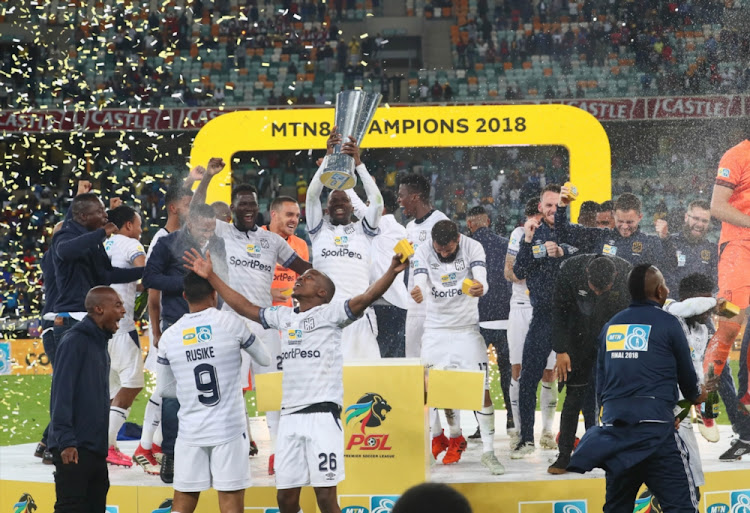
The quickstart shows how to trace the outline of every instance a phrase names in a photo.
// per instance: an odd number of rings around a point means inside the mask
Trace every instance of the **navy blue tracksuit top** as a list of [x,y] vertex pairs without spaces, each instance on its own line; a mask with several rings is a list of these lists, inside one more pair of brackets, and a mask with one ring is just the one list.
[[112,334],[98,327],[88,315],[64,334],[57,348],[50,400],[50,419],[48,444],[49,448],[61,451],[69,447],[84,448],[103,456],[108,454],[108,430],[110,403],[109,384],[110,359],[107,348]]
[[660,269],[665,275],[675,267],[676,261],[672,240],[668,238],[662,241],[659,237],[641,232],[639,227],[631,237],[622,237],[616,229],[588,227],[570,223],[567,214],[567,207],[558,206],[555,216],[555,223],[560,241],[573,245],[585,253],[604,254],[621,257],[635,266],[642,263],[651,263]]
[[140,279],[143,273],[143,267],[128,269],[113,267],[103,245],[107,235],[103,227],[89,232],[86,227],[71,219],[66,221],[64,225],[52,239],[52,251],[58,296],[52,311],[56,313],[71,312],[85,312],[85,298],[90,289],[96,286],[132,282]]
[[[147,262],[142,281],[144,287],[161,291],[161,319],[171,324],[175,322],[188,312],[188,305],[182,295],[183,291],[183,279],[188,272],[184,265],[183,257],[185,252],[192,249],[201,250],[186,226],[159,239],[156,244]],[[207,249],[211,253],[215,273],[225,280],[227,273],[226,254],[224,240],[214,235],[209,239]]]
[[472,233],[472,238],[481,244],[486,254],[487,277],[489,289],[485,295],[479,298],[478,306],[480,322],[496,320],[507,320],[509,316],[510,304],[510,298],[512,294],[512,284],[505,279],[504,274],[505,259],[508,246],[508,239],[495,234],[488,228],[481,228]]
[[675,417],[673,410],[678,400],[678,385],[685,398],[692,401],[700,396],[699,382],[691,359],[690,348],[682,328],[676,317],[665,311],[654,301],[633,301],[630,307],[613,316],[600,332],[597,372],[597,394],[603,407],[602,422],[606,424],[622,423],[635,424],[647,421],[664,422],[672,425]]
[[717,275],[718,269],[718,256],[717,245],[703,238],[697,241],[691,240],[681,232],[671,237],[671,241],[676,257],[676,264],[674,268],[663,273],[670,291],[670,297],[679,298],[679,284],[682,279],[691,274],[696,273],[705,274],[712,279],[718,291]]
[[[513,269],[516,276],[520,279],[525,279],[529,292],[531,304],[534,308],[535,315],[542,313],[551,314],[551,309],[554,293],[554,284],[561,264],[565,258],[577,252],[576,248],[568,244],[561,244],[558,239],[557,231],[543,222],[535,231],[531,244],[526,242],[525,238],[521,240],[520,247]],[[544,245],[545,241],[555,241],[563,248],[564,256],[557,258],[548,257]]]

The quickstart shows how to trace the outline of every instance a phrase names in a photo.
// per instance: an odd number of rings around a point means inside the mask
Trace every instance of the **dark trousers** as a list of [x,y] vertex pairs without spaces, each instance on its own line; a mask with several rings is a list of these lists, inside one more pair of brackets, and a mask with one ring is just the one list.
[[376,316],[378,331],[377,339],[380,349],[381,357],[386,358],[392,358],[405,357],[405,332],[406,310],[397,307],[392,305],[372,305]]
[[75,319],[71,317],[66,317],[58,316],[54,322],[53,332],[55,348],[59,345],[62,338],[65,333],[72,327],[79,322]]
[[[54,325],[53,321],[42,320],[41,326],[42,328],[42,340],[44,351],[48,358],[51,367],[54,367],[54,359],[55,357],[57,344],[55,343],[54,330]],[[49,423],[48,423],[43,433],[41,441],[42,444],[47,445],[49,427]]]
[[[178,414],[180,407],[179,401],[175,398],[162,398],[162,415],[161,424],[163,439],[161,448],[164,454],[174,457],[174,448],[178,432]],[[172,322],[162,321],[162,333],[171,326]]]
[[[739,361],[738,392],[740,398],[748,392],[748,368],[747,359],[750,342],[750,329],[745,329],[741,345]],[[729,366],[726,364],[725,368]]]
[[480,328],[480,332],[488,347],[490,344],[494,346],[497,357],[498,368],[500,375],[500,381],[505,408],[507,412],[507,419],[512,420],[512,413],[509,392],[511,377],[511,367],[509,359],[509,350],[507,338],[507,330],[500,330]]
[[596,355],[592,352],[581,356],[570,352],[572,372],[568,374],[568,379],[566,383],[566,394],[562,409],[560,422],[559,449],[561,456],[569,457],[573,450],[578,422],[579,412],[584,411],[586,430],[595,425],[596,410],[593,375],[593,371]]
[[78,448],[78,463],[63,464],[58,450],[53,450],[53,461],[55,465],[55,476],[56,501],[54,509],[54,513],[104,513],[106,506],[106,498],[109,487],[108,470],[105,455],[96,454],[84,448]]
[[538,385],[542,378],[546,363],[552,348],[552,321],[550,317],[542,312],[538,313],[536,308],[524,344],[521,372],[519,383],[519,410],[521,418],[521,443],[534,442],[534,427]]
[[632,513],[636,497],[641,485],[645,483],[650,491],[655,495],[665,513],[679,512],[696,513],[698,504],[697,494],[688,465],[688,456],[686,448],[675,432],[673,437],[668,438],[655,452],[638,464],[617,475],[606,474],[606,501],[603,509],[603,513]]
[[[738,400],[737,393],[730,366],[726,364],[720,377],[719,388],[719,394],[725,406],[727,415],[734,429],[742,440],[750,440],[750,415],[745,415],[738,410]],[[750,329],[745,331],[750,332]]]

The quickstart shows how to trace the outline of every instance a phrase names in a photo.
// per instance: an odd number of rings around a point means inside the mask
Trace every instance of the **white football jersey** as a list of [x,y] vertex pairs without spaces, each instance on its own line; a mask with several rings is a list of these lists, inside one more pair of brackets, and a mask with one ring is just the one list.
[[[528,288],[524,279],[523,281],[518,283],[514,282],[512,284],[511,306],[521,303],[526,304],[530,304],[530,298],[528,292]],[[516,257],[520,249],[520,244],[525,236],[524,227],[516,227],[511,234],[508,247],[507,254]]]
[[169,234],[169,232],[164,228],[160,228],[155,234],[152,239],[147,251],[146,256],[146,260],[147,262],[156,244],[160,238]]
[[158,362],[169,367],[176,383],[177,398],[180,404],[179,417],[179,438],[188,445],[201,446],[214,446],[230,441],[246,431],[246,410],[242,393],[241,364],[241,350],[249,348],[257,340],[244,320],[235,313],[209,308],[198,312],[185,314],[173,325],[164,332],[159,345]]
[[[104,247],[113,267],[124,268],[133,268],[135,259],[140,256],[146,254],[144,248],[138,240],[119,234],[114,234],[104,241]],[[114,283],[110,285],[120,296],[126,311],[125,316],[118,322],[118,333],[129,332],[136,329],[134,315],[137,281],[126,283]]]
[[[416,253],[419,247],[426,245],[432,248],[432,237],[431,232],[434,225],[441,220],[448,220],[447,216],[439,210],[433,210],[426,216],[418,220],[415,219],[408,222],[406,228],[407,238],[412,245]],[[411,315],[424,315],[426,307],[424,300],[421,304],[416,303],[410,296],[410,300],[408,304],[408,309]],[[407,290],[409,294],[414,287],[414,259],[412,259],[408,275]]]
[[282,394],[282,415],[292,413],[316,403],[327,402],[343,405],[343,364],[342,329],[357,319],[350,310],[348,300],[335,300],[330,303],[318,306],[301,313],[297,308],[281,306],[260,309],[260,317],[261,323],[265,329],[279,329],[281,334],[281,355],[283,363]]
[[416,285],[420,287],[426,306],[425,328],[458,328],[479,325],[478,298],[467,295],[462,292],[463,280],[468,278],[482,282],[485,295],[488,290],[486,275],[486,259],[484,249],[480,243],[466,236],[461,236],[459,240],[458,251],[454,260],[448,263],[441,262],[431,244],[420,246],[412,260]]
[[309,230],[312,246],[312,263],[314,268],[324,273],[333,281],[336,288],[334,300],[353,297],[365,292],[369,285],[369,271],[371,260],[371,250],[372,238],[378,234],[370,230],[360,221],[344,225],[333,225],[329,220],[322,220],[318,226]]
[[[251,302],[262,307],[271,306],[272,302],[271,288],[277,263],[286,268],[297,258],[296,252],[279,235],[256,226],[254,230],[244,232],[237,229],[234,224],[217,220],[215,234],[225,240],[226,255],[228,268],[229,286],[240,293]],[[232,310],[229,306],[225,304],[223,310]]]

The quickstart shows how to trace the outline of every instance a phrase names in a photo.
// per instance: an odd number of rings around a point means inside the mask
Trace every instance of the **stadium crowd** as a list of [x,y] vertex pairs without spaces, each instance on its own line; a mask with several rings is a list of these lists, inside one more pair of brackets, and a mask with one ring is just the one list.
[[[106,4],[102,11],[73,10],[60,19],[41,4],[28,13],[30,23],[68,24],[75,29],[76,46],[70,49],[51,43],[0,45],[0,66],[6,77],[0,85],[0,109],[66,105],[125,106],[303,105],[331,102],[340,88],[364,87],[404,101],[399,84],[409,81],[409,101],[456,101],[460,85],[487,78],[489,88],[467,89],[471,99],[567,98],[589,96],[704,94],[743,93],[750,84],[750,70],[743,58],[750,44],[749,32],[724,23],[732,8],[717,0],[706,2],[635,2],[587,0],[583,2],[478,2],[459,14],[451,34],[454,74],[437,82],[428,82],[415,71],[394,73],[385,70],[380,50],[387,47],[388,37],[378,33],[344,39],[340,33],[341,13],[356,6],[316,2],[286,2],[282,4],[183,2],[166,9]],[[454,70],[467,70],[467,75],[457,78]],[[506,78],[508,83],[496,84],[495,77]]]

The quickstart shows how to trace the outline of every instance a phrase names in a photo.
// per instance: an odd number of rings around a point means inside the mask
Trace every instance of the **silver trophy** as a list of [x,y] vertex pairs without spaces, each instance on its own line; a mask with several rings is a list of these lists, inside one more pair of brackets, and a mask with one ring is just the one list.
[[326,187],[336,190],[344,190],[352,188],[356,185],[355,163],[354,158],[341,152],[341,147],[344,143],[349,141],[349,136],[354,137],[360,146],[377,109],[382,96],[376,93],[368,93],[360,90],[340,91],[336,97],[335,123],[342,138],[341,144],[335,145],[332,154],[328,156],[326,167],[322,173],[321,180]]

